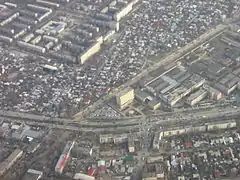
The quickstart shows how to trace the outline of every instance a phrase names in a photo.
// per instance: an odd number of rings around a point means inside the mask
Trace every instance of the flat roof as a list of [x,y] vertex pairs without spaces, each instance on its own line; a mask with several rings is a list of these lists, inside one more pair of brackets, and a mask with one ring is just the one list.
[[173,76],[177,75],[177,74],[181,73],[181,70],[177,67],[175,67],[175,68],[168,72],[167,75],[172,77]]
[[148,104],[150,105],[148,106],[152,106],[152,107],[157,105],[160,104],[160,100],[157,100],[155,97],[151,102],[150,100]]
[[189,96],[188,100],[192,101],[193,100],[199,97],[200,96],[201,96],[206,93],[207,93],[207,91],[203,89],[201,89],[197,91],[196,92]]
[[43,175],[39,174],[35,174],[27,172],[22,179],[23,180],[37,180]]
[[138,88],[136,91],[135,89],[135,93],[136,97],[142,100],[146,99],[147,98],[151,97],[147,92],[139,90]]
[[161,78],[159,78],[149,84],[147,85],[153,87],[154,88],[160,84],[164,83],[165,81]]
[[128,87],[116,94],[117,97],[118,95],[118,97],[123,95],[132,90],[134,89],[130,87]]

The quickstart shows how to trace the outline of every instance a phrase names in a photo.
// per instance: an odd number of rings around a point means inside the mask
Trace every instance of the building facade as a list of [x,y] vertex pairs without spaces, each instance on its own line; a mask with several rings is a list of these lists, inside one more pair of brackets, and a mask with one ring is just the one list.
[[134,98],[134,89],[130,88],[126,88],[126,89],[116,95],[116,100],[117,104],[120,108],[121,109],[125,108],[128,105],[133,102]]

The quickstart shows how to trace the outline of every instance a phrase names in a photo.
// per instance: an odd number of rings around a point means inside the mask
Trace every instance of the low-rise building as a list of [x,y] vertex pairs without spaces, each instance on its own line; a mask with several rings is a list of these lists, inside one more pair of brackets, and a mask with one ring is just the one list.
[[163,133],[163,137],[172,136],[182,134],[184,134],[186,131],[184,127],[178,127],[170,129],[164,131]]
[[228,120],[230,121],[226,121],[213,123],[200,124],[195,126],[177,127],[171,128],[169,129],[165,129],[155,135],[154,142],[153,140],[153,145],[155,149],[158,149],[160,139],[161,140],[163,139],[161,138],[172,136],[188,133],[195,132],[203,132],[219,130],[235,128],[237,125],[236,121],[234,120]]
[[161,92],[159,96],[162,100],[162,101],[170,106],[173,106],[184,97],[186,96],[195,90],[199,88],[205,83],[205,79],[200,76],[196,74],[192,74],[189,78],[182,81],[181,82],[174,80],[167,76],[163,76],[161,77],[165,80],[163,81],[167,81],[171,84],[163,90]]
[[146,164],[146,166],[144,168],[142,176],[143,176],[143,180],[165,180],[165,174],[164,169],[161,163],[157,163],[155,164]]
[[158,178],[156,177],[147,177],[145,178],[141,179],[143,180],[158,180]]
[[217,89],[223,93],[223,94],[228,95],[234,91],[238,86],[240,79],[239,77],[237,77],[233,74],[227,74],[227,75],[220,79],[220,80],[213,86]]
[[210,97],[212,100],[216,100],[216,101],[221,99],[222,97],[222,92],[221,92],[218,90],[206,84],[205,86],[204,84],[204,88],[207,92],[208,90],[208,93]]
[[15,139],[22,140],[26,137],[37,138],[43,137],[41,136],[45,133],[44,132],[40,130],[41,131],[38,131],[32,130],[30,126],[23,124],[16,130],[16,131],[12,133],[12,138]]
[[128,138],[127,134],[118,134],[120,135],[115,135],[113,139],[114,143],[114,144],[118,144],[127,142]]
[[99,142],[100,140],[100,144],[107,143],[112,143],[113,141],[113,134],[101,134],[100,137]]
[[191,95],[187,98],[187,103],[192,106],[194,105],[203,99],[207,96],[207,91],[203,90],[205,89],[201,89],[197,91]]
[[129,138],[128,141],[128,151],[131,153],[135,152],[135,146],[134,139],[133,138]]
[[153,100],[148,102],[148,106],[153,110],[155,110],[159,108],[160,106],[160,102],[156,99],[154,98]]
[[159,144],[161,139],[163,135],[163,133],[161,132],[159,133],[155,133],[155,135],[153,141],[153,149],[159,149],[160,148]]
[[146,103],[147,101],[151,101],[152,99],[152,98],[147,92],[137,89],[135,91],[135,97],[138,101]]
[[209,131],[213,131],[217,130],[226,129],[235,128],[237,125],[236,121],[234,120],[226,122],[208,123],[207,126],[207,130]]

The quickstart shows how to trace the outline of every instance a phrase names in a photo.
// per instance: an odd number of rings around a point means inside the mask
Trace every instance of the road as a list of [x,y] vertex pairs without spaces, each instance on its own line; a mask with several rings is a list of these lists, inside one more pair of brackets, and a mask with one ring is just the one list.
[[196,112],[188,112],[184,111],[180,112],[173,112],[172,114],[164,115],[161,114],[157,115],[153,115],[146,117],[131,119],[121,119],[113,121],[104,122],[98,121],[85,121],[63,120],[59,121],[59,119],[36,119],[26,118],[22,119],[17,116],[13,117],[11,116],[7,116],[5,111],[5,116],[2,116],[2,119],[13,122],[25,122],[29,124],[42,126],[46,126],[50,128],[54,128],[75,131],[86,131],[105,132],[120,133],[133,131],[131,132],[138,132],[144,129],[145,130],[157,126],[184,124],[192,125],[201,122],[211,122],[216,121],[227,120],[236,118],[240,117],[240,109],[231,107],[224,107],[226,108],[204,109],[200,110]]
[[175,112],[170,112],[155,114],[144,116],[139,116],[128,118],[125,117],[116,119],[96,119],[88,120],[90,119],[80,121],[68,119],[53,118],[44,116],[30,114],[14,112],[12,111],[4,111],[0,110],[0,117],[4,117],[16,119],[26,121],[32,121],[46,123],[69,125],[74,124],[74,125],[93,126],[109,126],[113,125],[118,126],[125,126],[130,125],[135,123],[139,123],[139,119],[144,118],[145,118],[146,121],[153,122],[159,119],[164,120],[173,119],[177,118],[178,119],[184,118],[185,119],[190,119],[194,118],[196,119],[203,116],[209,116],[209,117],[218,115],[220,113],[223,115],[230,114],[234,114],[239,113],[239,112],[238,108],[230,107],[213,107],[213,108],[187,109],[182,109]]
[[90,112],[90,110],[93,111],[106,101],[110,99],[116,95],[116,93],[127,87],[132,85],[136,83],[151,72],[157,69],[162,66],[168,66],[172,64],[174,67],[174,64],[194,51],[200,47],[223,33],[225,29],[226,29],[230,26],[228,25],[220,25],[215,28],[211,29],[202,35],[191,43],[188,44],[181,49],[171,54],[169,54],[164,58],[159,61],[159,62],[154,64],[154,66],[150,66],[150,67],[144,70],[135,77],[119,87],[115,89],[111,92],[111,95],[105,96],[94,103],[90,106],[84,110],[76,114],[74,117],[76,120],[83,119],[81,118]]

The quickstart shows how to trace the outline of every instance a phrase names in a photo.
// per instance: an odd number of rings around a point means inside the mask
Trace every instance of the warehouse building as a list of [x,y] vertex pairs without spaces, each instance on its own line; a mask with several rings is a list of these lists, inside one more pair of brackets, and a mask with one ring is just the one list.
[[138,101],[146,103],[147,102],[152,100],[153,98],[146,92],[142,90],[138,89],[136,89],[135,92],[135,97]]
[[13,139],[22,140],[27,137],[36,138],[41,138],[43,136],[44,132],[45,131],[40,131],[42,130],[38,131],[32,130],[30,126],[23,124],[17,129],[17,130],[12,133],[12,137]]
[[153,100],[148,102],[148,106],[153,110],[155,110],[159,108],[160,106],[160,101],[155,98]]
[[120,108],[121,109],[125,108],[128,105],[133,102],[134,98],[134,89],[133,89],[129,87],[130,88],[127,88],[120,92],[116,95],[116,100],[117,104]]
[[217,101],[221,99],[223,95],[222,94],[220,91],[206,84],[206,85],[203,86],[203,87],[207,92],[208,90],[208,94],[210,98],[211,99]]
[[188,79],[187,79],[181,83],[181,84],[175,81],[172,81],[172,85],[171,85],[166,89],[162,91],[159,97],[163,100],[163,102],[169,105],[169,106],[173,106],[174,105],[184,97],[186,96],[196,89],[197,89],[203,85],[205,81],[205,79],[198,75],[194,74]]
[[240,67],[237,67],[233,72],[233,74],[239,77],[240,77]]
[[236,75],[231,74],[227,74],[227,75],[220,79],[214,86],[217,90],[221,91],[223,94],[228,95],[231,93],[237,88],[240,81],[240,78],[235,76]]
[[225,73],[227,72],[226,67],[219,63],[217,63],[213,61],[205,61],[203,62],[198,62],[192,65],[192,70],[202,76],[203,75],[207,80],[211,81],[215,81]]
[[169,106],[173,106],[184,97],[186,96],[204,84],[205,80],[205,79],[201,77],[202,76],[196,74],[192,74],[187,71],[185,67],[179,65],[171,68],[166,72],[162,74],[155,78],[145,85],[146,89],[154,95],[160,98],[162,103]]
[[187,98],[187,103],[192,106],[193,106],[199,102],[207,96],[207,91],[203,89],[201,89],[192,94]]

